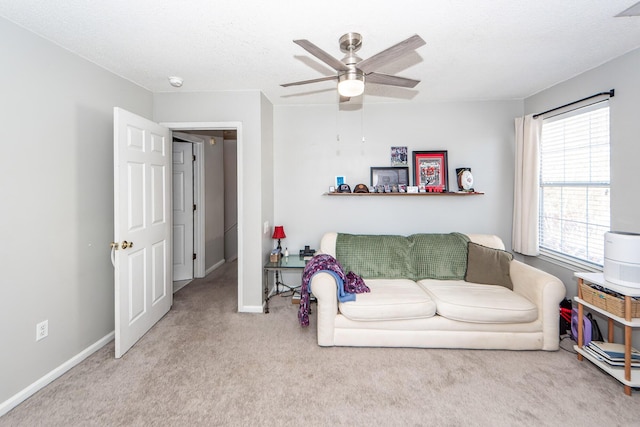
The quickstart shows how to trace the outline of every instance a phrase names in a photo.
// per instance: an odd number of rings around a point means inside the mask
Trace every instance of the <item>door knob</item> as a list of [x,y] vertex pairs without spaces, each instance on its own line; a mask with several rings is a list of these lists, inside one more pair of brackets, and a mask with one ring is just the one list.
[[121,248],[124,249],[128,248],[133,247],[133,242],[128,242],[125,240],[124,240],[121,245]]

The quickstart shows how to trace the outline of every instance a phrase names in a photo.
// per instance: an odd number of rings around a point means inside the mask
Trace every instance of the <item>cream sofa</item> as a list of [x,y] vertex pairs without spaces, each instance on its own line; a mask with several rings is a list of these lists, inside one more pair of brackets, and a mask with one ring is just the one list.
[[[371,292],[357,294],[355,301],[341,303],[337,297],[337,285],[333,275],[323,272],[316,273],[312,278],[309,287],[317,302],[317,338],[319,346],[353,346],[533,350],[557,350],[559,346],[559,303],[565,296],[566,288],[558,278],[516,260],[507,263],[508,275],[513,285],[513,290],[498,285],[470,283],[464,280],[451,280],[431,279],[413,280],[401,277],[369,278],[362,276]],[[501,239],[494,235],[468,234],[465,238],[484,247],[505,250]],[[342,262],[336,252],[337,233],[333,232],[323,235],[319,252],[331,255]]]

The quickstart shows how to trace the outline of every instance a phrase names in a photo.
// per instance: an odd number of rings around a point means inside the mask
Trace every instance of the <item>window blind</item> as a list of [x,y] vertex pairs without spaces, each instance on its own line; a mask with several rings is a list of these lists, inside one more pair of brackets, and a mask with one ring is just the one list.
[[540,206],[539,237],[541,250],[551,256],[567,257],[599,266],[603,266],[604,233],[610,229],[610,182],[609,111],[608,101],[604,101],[591,106],[543,120],[543,124],[540,147]]

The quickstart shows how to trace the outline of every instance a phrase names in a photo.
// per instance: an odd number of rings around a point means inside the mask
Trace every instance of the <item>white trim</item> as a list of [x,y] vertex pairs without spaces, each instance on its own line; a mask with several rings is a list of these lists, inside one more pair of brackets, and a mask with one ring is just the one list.
[[243,155],[243,142],[242,122],[235,121],[231,122],[164,122],[159,124],[173,130],[222,130],[235,129],[237,132],[237,199],[238,211],[237,210],[238,229],[238,312],[263,312],[261,307],[256,311],[254,306],[244,306],[243,300],[244,278],[244,259],[243,252],[244,230],[243,199],[243,169],[242,165]]
[[113,340],[115,335],[114,331],[111,332],[70,359],[48,373],[24,389],[0,404],[0,417],[4,415],[37,392],[64,374],[101,348]]
[[209,274],[224,264],[225,264],[226,260],[224,259],[223,259],[219,261],[211,267],[206,270],[205,272],[205,276]]
[[566,256],[541,248],[540,249],[540,254],[536,257],[545,261],[567,269],[573,271],[603,272],[601,267],[570,257]]
[[250,313],[260,313],[260,314],[264,313],[265,307],[264,303],[263,305],[259,306],[243,306],[243,311],[241,312]]

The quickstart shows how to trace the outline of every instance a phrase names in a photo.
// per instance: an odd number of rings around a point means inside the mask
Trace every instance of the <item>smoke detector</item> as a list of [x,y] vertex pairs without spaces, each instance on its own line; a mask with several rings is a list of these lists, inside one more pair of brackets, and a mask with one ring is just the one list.
[[174,87],[180,88],[183,84],[183,79],[180,77],[175,76],[171,76],[167,79],[169,79],[169,83]]

